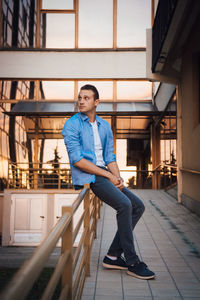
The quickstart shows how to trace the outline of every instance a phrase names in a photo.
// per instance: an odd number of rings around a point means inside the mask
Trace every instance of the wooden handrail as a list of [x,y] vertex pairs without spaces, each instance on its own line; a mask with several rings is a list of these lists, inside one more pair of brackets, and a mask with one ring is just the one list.
[[161,167],[168,167],[166,168],[170,167],[168,168],[178,169],[177,165],[167,164],[163,164],[161,163],[157,165],[151,172],[155,172],[156,171]]
[[50,279],[49,283],[46,288],[42,297],[41,300],[48,300],[52,297],[57,285],[60,278],[65,265],[69,257],[69,251],[67,251],[61,255],[58,262],[55,270],[53,274]]
[[87,194],[89,193],[89,189],[83,189],[80,193],[76,199],[73,203],[72,206],[74,214],[75,213],[83,199],[86,195]]
[[189,169],[185,168],[180,168],[178,169],[182,172],[192,173],[193,174],[200,175],[200,171],[198,170]]
[[0,299],[5,300],[24,299],[27,295],[33,284],[39,275],[50,254],[54,248],[60,237],[70,222],[72,217],[67,213],[61,217],[61,218],[54,227],[46,238],[36,250],[34,254],[22,267],[15,275],[13,279],[7,287],[4,292],[0,297]]
[[[97,197],[90,193],[89,185],[85,185],[85,188],[83,189],[75,200],[72,206],[64,207],[62,209],[63,214],[62,216],[46,238],[35,251],[32,256],[15,275],[0,296],[0,300],[13,300],[18,299],[22,300],[26,298],[35,281],[43,269],[48,258],[61,236],[62,236],[62,253],[45,290],[41,298],[43,300],[49,300],[51,299],[60,278],[62,275],[62,288],[59,299],[67,299],[71,300],[75,298],[80,300],[85,279],[85,276],[89,275],[90,269],[90,254],[92,242],[96,234],[96,226],[100,213],[101,202]],[[74,214],[82,202],[84,200],[84,211],[79,221],[74,230],[73,229],[73,218]],[[73,244],[81,226],[81,223],[84,224],[84,229],[76,250],[73,249]],[[89,207],[93,204],[91,211]],[[84,248],[83,254],[80,250]],[[76,265],[79,260],[79,266]],[[79,270],[75,270],[77,266]],[[74,274],[76,274],[75,279]]]

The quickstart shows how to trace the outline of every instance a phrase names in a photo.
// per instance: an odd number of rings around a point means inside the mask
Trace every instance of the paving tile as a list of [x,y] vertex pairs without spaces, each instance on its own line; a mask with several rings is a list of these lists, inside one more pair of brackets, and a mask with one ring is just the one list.
[[128,288],[124,289],[124,296],[127,297],[125,296],[130,296],[134,297],[135,300],[135,296],[144,297],[151,297],[151,292],[149,288],[145,288],[147,289],[136,287],[138,288]]
[[170,297],[174,297],[174,296],[178,297],[180,296],[179,291],[175,288],[172,289],[168,288],[156,288],[152,289],[152,292],[153,296],[158,297],[162,297],[160,296],[167,295],[170,299]]
[[176,273],[186,273],[191,272],[191,270],[188,266],[184,264],[184,265],[178,267],[173,265],[174,266],[169,266],[169,265],[167,266],[171,274]]
[[149,285],[147,280],[142,280],[129,276],[127,278],[123,278],[122,276],[122,285],[124,290],[129,289],[138,288],[149,289]]
[[153,292],[154,290],[169,289],[176,289],[176,287],[174,283],[173,282],[169,283],[165,283],[163,280],[163,282],[159,282],[159,283],[155,281],[156,282],[152,282],[151,281],[150,286]]
[[152,299],[157,300],[177,300],[182,299],[180,300],[184,299],[180,296],[179,297],[177,296],[172,296],[160,295],[159,297],[155,297]]
[[134,299],[133,298],[133,297],[131,294],[130,296],[128,295],[126,296],[124,296],[124,300],[146,300],[152,300],[152,297],[137,296],[134,296]]
[[94,300],[94,296],[84,295],[82,295],[81,300]]
[[119,295],[96,295],[94,299],[97,300],[122,300],[123,298],[121,294],[121,296]]
[[121,289],[121,282],[111,281],[107,280],[107,281],[98,280],[96,284],[96,287],[99,288],[105,288],[105,289],[109,288],[107,289],[112,288],[110,289],[114,288],[112,289],[116,288],[116,287]]
[[115,287],[113,288],[96,288],[95,294],[95,298],[97,296],[104,295],[115,296],[119,296],[123,297],[122,290],[123,289]]
[[199,282],[194,283],[196,282],[187,283],[187,284],[183,282],[177,283],[176,281],[176,284],[179,290],[189,289],[190,290],[199,290],[199,294],[200,292],[200,286]]
[[82,295],[87,296],[93,296],[94,298],[95,290],[96,289],[89,287],[84,287],[83,290]]
[[188,289],[181,289],[180,292],[183,297],[191,297],[191,298],[195,297],[199,297],[200,300],[200,290]]

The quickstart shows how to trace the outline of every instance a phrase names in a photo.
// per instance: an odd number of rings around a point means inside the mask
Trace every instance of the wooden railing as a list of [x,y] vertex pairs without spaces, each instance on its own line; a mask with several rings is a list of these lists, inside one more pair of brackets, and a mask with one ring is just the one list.
[[39,164],[33,163],[30,164],[26,163],[15,163],[9,162],[8,169],[8,188],[13,188],[18,189],[22,188],[31,189],[49,188],[56,189],[60,189],[73,188],[71,172],[70,168],[69,163],[37,163]]
[[[85,185],[84,189],[80,193],[74,202],[72,206],[62,208],[62,216],[46,238],[35,251],[33,255],[22,267],[16,274],[0,296],[0,300],[6,300],[25,299],[45,265],[49,256],[55,247],[61,236],[62,239],[61,255],[45,290],[40,299],[45,300],[51,299],[53,295],[58,283],[61,277],[62,283],[62,287],[60,293],[59,299],[80,299],[84,285],[85,277],[90,275],[90,253],[93,241],[96,236],[97,221],[100,216],[100,211],[101,201],[89,190],[89,185]],[[84,203],[84,207],[83,212],[75,228],[73,230],[73,217],[82,202]],[[81,235],[80,239],[76,248],[73,247],[74,242],[82,225],[83,225],[84,229]]]
[[[10,162],[9,165],[8,180],[8,184],[7,188],[24,189],[42,189],[46,188],[59,189],[68,189],[73,188],[72,181],[71,173],[69,164],[63,163],[41,163],[39,168],[30,166],[26,163],[21,163],[15,164]],[[127,182],[130,188],[153,188],[155,189],[164,188],[172,184],[176,181],[176,174],[177,168],[175,165],[165,164],[160,164],[152,170],[137,170],[133,169],[121,170],[119,171],[122,172],[122,178],[124,172],[128,172],[130,174],[130,178],[128,178],[129,183]],[[35,166],[34,162],[32,165]]]
[[181,173],[182,172],[189,173],[197,175],[200,175],[200,171],[198,170],[191,169],[185,168],[180,168]]
[[[155,167],[152,171],[153,176],[152,181],[152,188],[155,189],[166,188],[170,186],[174,185],[177,179],[177,165],[169,164],[165,164],[161,163]],[[162,179],[164,180],[161,180]],[[164,182],[161,182],[162,181]]]

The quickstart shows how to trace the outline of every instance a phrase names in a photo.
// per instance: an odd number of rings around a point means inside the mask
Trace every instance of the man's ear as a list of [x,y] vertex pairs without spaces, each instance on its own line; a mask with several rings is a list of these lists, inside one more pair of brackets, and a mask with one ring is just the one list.
[[99,106],[98,105],[100,101],[99,99],[95,99],[95,106]]

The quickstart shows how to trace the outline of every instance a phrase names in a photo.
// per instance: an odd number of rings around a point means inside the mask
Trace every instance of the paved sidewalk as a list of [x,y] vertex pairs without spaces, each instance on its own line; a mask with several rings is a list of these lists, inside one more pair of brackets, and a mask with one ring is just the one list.
[[135,238],[137,250],[140,256],[156,274],[156,279],[148,281],[144,280],[140,280],[127,275],[125,271],[107,270],[102,267],[102,261],[116,230],[116,221],[115,212],[108,205],[103,205],[101,213],[101,218],[98,225],[98,237],[94,242],[91,257],[91,276],[86,279],[82,297],[82,300],[89,300],[93,299],[98,300],[133,300],[147,300],[154,299],[173,300],[183,299],[187,300],[200,299],[200,218],[190,212],[185,208],[177,203],[175,199],[162,191],[148,190],[136,190],[135,193],[142,198],[145,204],[146,208],[145,212],[135,229]]

